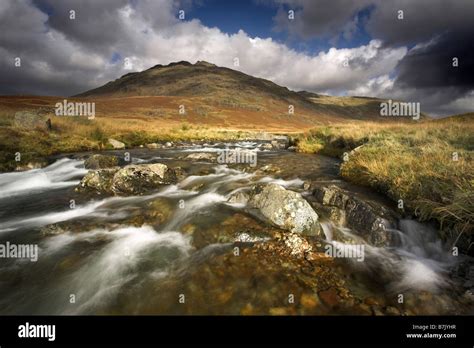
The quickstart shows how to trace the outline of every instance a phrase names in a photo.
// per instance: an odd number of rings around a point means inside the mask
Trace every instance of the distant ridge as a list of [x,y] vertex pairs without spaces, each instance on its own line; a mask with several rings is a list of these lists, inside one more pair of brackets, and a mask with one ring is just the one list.
[[79,94],[74,97],[96,98],[157,97],[190,97],[197,98],[209,108],[217,112],[223,107],[263,112],[270,112],[277,109],[279,114],[288,113],[290,106],[299,111],[303,110],[308,117],[314,116],[314,120],[336,118],[367,120],[366,119],[388,120],[380,117],[380,99],[365,97],[337,97],[318,94],[306,91],[295,92],[265,79],[254,77],[239,71],[223,67],[204,61],[199,61],[194,64],[186,61],[178,61],[166,65],[158,64],[146,70],[139,72],[130,72],[117,79],[97,88]]

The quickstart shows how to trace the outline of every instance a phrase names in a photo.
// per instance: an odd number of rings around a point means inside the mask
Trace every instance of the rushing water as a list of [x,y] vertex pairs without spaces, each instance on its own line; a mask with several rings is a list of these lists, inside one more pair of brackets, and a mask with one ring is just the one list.
[[[162,163],[183,168],[188,176],[176,185],[168,185],[146,195],[126,197],[103,197],[75,193],[74,188],[86,172],[81,154],[60,158],[44,169],[0,174],[0,244],[38,244],[38,260],[34,262],[25,259],[5,258],[0,260],[0,314],[322,314],[340,313],[369,314],[385,308],[396,308],[400,293],[406,295],[403,304],[398,303],[399,314],[460,313],[463,301],[452,289],[448,273],[456,261],[437,238],[432,228],[410,220],[400,220],[399,229],[391,231],[399,236],[400,242],[397,247],[378,248],[365,244],[365,262],[352,259],[314,266],[308,272],[305,262],[279,258],[278,253],[267,253],[263,247],[236,257],[233,253],[234,242],[242,241],[244,248],[253,248],[249,241],[262,245],[271,241],[280,232],[259,220],[246,210],[245,204],[228,202],[229,197],[240,190],[248,190],[253,184],[274,182],[305,195],[304,182],[337,183],[350,189],[361,190],[339,181],[337,161],[326,157],[293,153],[285,151],[259,151],[257,168],[272,165],[282,169],[276,174],[264,174],[210,163],[179,160],[180,156],[195,151],[217,151],[217,146],[194,146],[180,149],[151,150],[143,149],[130,150],[133,163]],[[337,226],[329,221],[322,222],[327,242],[341,249],[354,247],[331,239],[336,232],[358,239],[348,226]],[[221,146],[254,149],[257,143],[221,144]],[[298,294],[296,304],[286,303],[288,294]],[[331,285],[339,294],[332,305]],[[327,291],[316,301],[318,291]],[[367,192],[367,196],[374,200],[374,195]]]

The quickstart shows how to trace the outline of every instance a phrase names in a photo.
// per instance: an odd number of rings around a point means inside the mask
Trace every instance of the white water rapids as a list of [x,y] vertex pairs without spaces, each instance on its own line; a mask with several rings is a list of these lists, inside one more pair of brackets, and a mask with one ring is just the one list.
[[[0,214],[0,240],[21,243],[38,243],[40,251],[38,263],[28,264],[23,260],[2,260],[0,264],[0,314],[85,314],[106,311],[107,305],[114,302],[120,292],[131,291],[140,296],[140,287],[144,279],[166,279],[171,266],[191,256],[196,252],[190,236],[183,232],[182,226],[192,223],[199,224],[202,218],[211,223],[214,216],[231,211],[243,211],[246,204],[227,203],[229,196],[240,190],[245,190],[257,182],[266,183],[273,182],[290,189],[302,191],[303,180],[297,178],[285,180],[268,176],[257,179],[254,174],[218,165],[207,175],[190,175],[176,185],[167,185],[155,192],[143,196],[95,198],[78,204],[74,209],[57,204],[50,208],[47,199],[61,198],[67,202],[67,196],[85,173],[83,161],[64,158],[41,170],[0,174],[0,208],[9,209],[9,214]],[[446,274],[449,267],[455,262],[429,227],[412,220],[400,220],[399,229],[392,232],[400,235],[401,245],[390,248],[378,248],[365,244],[365,262],[351,261],[351,267],[360,272],[374,272],[373,277],[382,276],[387,279],[387,290],[395,292],[413,289],[434,291],[448,285]],[[120,223],[157,198],[168,202],[173,209],[167,221],[157,227],[144,224],[140,227]],[[98,221],[99,226],[78,232],[66,230],[56,235],[44,235],[39,231],[50,224]],[[351,236],[351,229],[324,222],[323,226],[327,241],[336,245],[341,242],[332,241],[332,231],[336,229]],[[29,211],[22,211],[23,202],[34,194],[37,201]],[[72,293],[79,305],[73,305],[68,301]],[[135,163],[148,162],[148,158],[135,158]],[[184,199],[185,209],[179,209],[179,201]],[[252,148],[253,143],[245,143],[243,148]],[[17,210],[22,213],[15,217]]]

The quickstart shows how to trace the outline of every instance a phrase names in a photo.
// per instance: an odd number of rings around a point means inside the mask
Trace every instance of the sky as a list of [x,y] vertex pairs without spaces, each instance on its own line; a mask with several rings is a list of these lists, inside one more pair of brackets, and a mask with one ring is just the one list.
[[155,65],[181,61],[195,62],[202,60],[269,80],[296,91],[305,90],[322,94],[369,96],[420,103],[423,111],[435,116],[474,112],[474,0],[185,0],[0,0],[0,95],[45,95],[70,96],[104,84],[132,71],[141,71]]

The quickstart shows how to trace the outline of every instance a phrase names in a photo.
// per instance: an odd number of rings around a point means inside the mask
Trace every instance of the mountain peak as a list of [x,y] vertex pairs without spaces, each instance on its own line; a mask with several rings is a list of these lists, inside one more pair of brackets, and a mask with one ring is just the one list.
[[157,64],[150,68],[149,70],[156,69],[164,68],[168,67],[181,66],[190,66],[194,65],[187,61],[179,61],[175,62],[172,62],[166,65],[161,64]]
[[166,65],[158,64],[152,67],[151,69],[162,68],[178,66],[192,66],[211,67],[218,67],[214,64],[210,63],[206,61],[198,61],[194,64],[189,63],[191,62],[185,61],[178,61],[176,62],[172,62]]
[[198,61],[193,65],[197,66],[212,67],[216,67],[216,65],[208,62],[206,61]]

